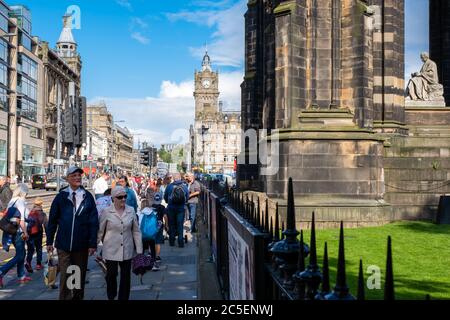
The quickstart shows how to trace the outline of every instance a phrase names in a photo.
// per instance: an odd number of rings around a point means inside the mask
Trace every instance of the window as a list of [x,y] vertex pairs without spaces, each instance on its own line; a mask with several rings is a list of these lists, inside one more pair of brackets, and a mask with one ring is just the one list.
[[7,161],[7,144],[5,140],[0,140],[0,175],[6,175]]
[[25,55],[21,54],[19,54],[18,63],[18,67],[19,71],[25,74],[35,80],[37,80],[37,75],[38,65],[36,62]]
[[22,99],[18,99],[18,109],[20,113],[21,116],[28,119],[32,121],[37,121],[37,107],[36,103],[23,98]]
[[22,158],[23,162],[31,163],[35,163],[39,164],[43,162],[43,149],[38,148],[33,146],[23,144],[23,154]]
[[4,30],[2,31],[8,32],[8,19],[2,15],[0,13],[0,29]]
[[8,86],[8,70],[7,66],[4,65],[0,63],[0,83],[6,86]]
[[32,41],[30,37],[23,32],[19,32],[19,41],[20,45],[21,45],[25,48],[30,51],[32,51]]
[[8,62],[8,44],[4,39],[0,39],[0,59],[6,62]]
[[8,17],[10,12],[9,8],[3,4],[1,2],[0,5],[0,13],[2,14],[6,17]]
[[40,139],[42,139],[42,130],[38,128],[24,124],[22,126],[25,128],[29,129],[30,135],[30,137]]
[[2,88],[0,88],[0,110],[8,111],[8,94],[6,89]]
[[30,137],[32,137],[38,139],[42,139],[42,130],[38,128],[32,127],[30,127]]
[[37,87],[36,83],[24,77],[19,75],[18,77],[18,81],[17,88],[19,92],[20,93],[30,98],[30,99],[37,100]]

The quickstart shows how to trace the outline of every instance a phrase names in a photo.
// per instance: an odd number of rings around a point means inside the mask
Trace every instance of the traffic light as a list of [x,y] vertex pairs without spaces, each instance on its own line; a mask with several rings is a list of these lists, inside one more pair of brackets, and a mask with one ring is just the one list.
[[141,150],[140,153],[140,164],[145,166],[149,166],[150,162],[150,151],[148,150]]
[[156,167],[157,165],[157,148],[152,148],[152,162],[151,162],[153,167]]

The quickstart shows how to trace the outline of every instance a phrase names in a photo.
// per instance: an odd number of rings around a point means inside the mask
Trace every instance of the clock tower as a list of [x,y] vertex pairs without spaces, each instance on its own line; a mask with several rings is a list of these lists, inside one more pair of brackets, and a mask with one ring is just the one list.
[[219,96],[218,83],[218,72],[213,72],[211,66],[211,61],[207,52],[206,52],[202,62],[202,70],[199,72],[195,72],[195,89],[194,93],[195,103],[195,119],[198,120],[215,119],[219,112],[219,105],[218,100]]

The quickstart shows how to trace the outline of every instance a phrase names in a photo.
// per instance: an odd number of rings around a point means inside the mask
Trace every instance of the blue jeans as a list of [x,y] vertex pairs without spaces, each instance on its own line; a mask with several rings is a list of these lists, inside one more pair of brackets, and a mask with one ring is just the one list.
[[183,228],[185,212],[185,208],[184,207],[180,207],[178,208],[170,208],[168,209],[169,231],[169,241],[170,245],[174,245],[175,241],[175,236],[177,232],[178,234],[178,245],[181,247],[185,246],[184,245]]
[[189,218],[191,222],[191,232],[196,232],[195,221],[196,223],[196,213],[197,203],[188,203],[189,214]]
[[36,249],[37,260],[37,264],[41,264],[42,262],[42,243],[43,233],[41,232],[37,234],[32,236],[31,235],[27,243],[27,255],[26,259],[27,263],[31,264],[33,257],[35,249]]
[[17,274],[18,278],[22,278],[25,274],[24,266],[25,258],[25,242],[22,238],[22,233],[18,231],[16,235],[13,239],[12,243],[15,248],[16,252],[15,256],[9,261],[0,268],[0,276],[5,276],[13,267],[17,265]]

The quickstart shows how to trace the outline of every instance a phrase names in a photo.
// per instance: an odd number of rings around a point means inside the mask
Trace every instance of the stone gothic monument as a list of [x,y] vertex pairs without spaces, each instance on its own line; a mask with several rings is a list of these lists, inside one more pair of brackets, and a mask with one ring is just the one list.
[[[278,157],[276,175],[263,175],[264,164],[239,163],[238,180],[241,188],[263,192],[283,205],[286,198],[288,177],[293,177],[297,211],[297,221],[307,221],[314,209],[319,220],[333,223],[342,220],[374,225],[400,219],[434,218],[440,194],[450,193],[450,108],[445,107],[443,96],[450,102],[450,1],[430,0],[430,56],[422,54],[424,65],[407,84],[404,78],[405,62],[404,30],[405,26],[404,1],[363,0],[249,0],[245,26],[246,45],[245,76],[242,88],[242,129],[269,130],[269,135],[258,143],[279,144]],[[243,153],[249,159],[253,149],[247,141]]]

